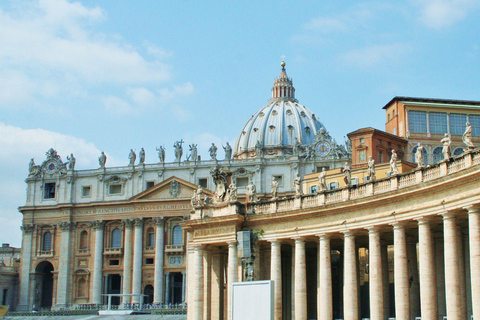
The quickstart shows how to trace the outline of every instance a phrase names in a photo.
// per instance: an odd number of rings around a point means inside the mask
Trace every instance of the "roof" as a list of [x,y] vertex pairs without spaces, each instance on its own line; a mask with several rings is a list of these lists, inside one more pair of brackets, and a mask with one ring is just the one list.
[[425,103],[440,104],[465,105],[480,106],[480,101],[464,100],[443,99],[427,98],[406,97],[402,96],[396,96],[386,104],[382,109],[386,109],[391,103],[399,101],[400,102],[412,102]]
[[347,134],[348,137],[355,136],[363,134],[371,133],[372,134],[381,135],[389,138],[394,140],[398,140],[404,142],[404,143],[408,143],[408,141],[396,135],[380,130],[370,127],[364,127],[366,128],[361,128]]

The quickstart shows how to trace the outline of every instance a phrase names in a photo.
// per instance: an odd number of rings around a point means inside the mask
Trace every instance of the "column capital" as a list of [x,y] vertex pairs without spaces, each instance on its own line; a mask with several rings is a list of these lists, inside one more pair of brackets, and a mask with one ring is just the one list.
[[305,243],[305,238],[301,236],[297,236],[292,238],[294,241],[295,239],[295,243]]
[[393,228],[394,230],[398,230],[405,229],[407,224],[407,222],[405,221],[396,221],[390,224]]
[[463,209],[467,210],[468,214],[479,214],[480,212],[480,207],[477,205],[471,205],[463,207]]
[[319,240],[327,240],[331,239],[331,234],[325,233],[320,233],[315,236],[319,237]]
[[32,233],[34,229],[34,224],[24,224],[20,227],[23,232],[23,233],[28,234]]
[[134,221],[135,227],[143,227],[143,219],[141,218],[134,218]]
[[70,222],[64,221],[59,223],[58,222],[58,226],[61,230],[62,231],[67,232],[65,231],[70,231],[76,224],[76,222]]
[[355,230],[344,230],[346,231],[341,231],[342,234],[343,232],[344,238],[351,237],[355,237],[357,235],[357,231]]
[[422,216],[418,218],[413,219],[417,221],[419,225],[423,225],[430,224],[430,223],[433,219],[433,217],[431,216]]
[[455,220],[457,215],[456,214],[456,213],[451,211],[447,211],[439,214],[443,217],[443,220]]
[[103,230],[103,229],[105,222],[102,220],[94,220],[96,221],[92,221],[92,225],[93,229],[99,230]]
[[132,218],[125,218],[127,219],[122,219],[122,221],[125,227],[128,228],[132,228],[134,223],[134,219]]
[[164,226],[165,222],[165,221],[164,217],[154,217],[153,220],[156,226]]
[[381,229],[380,226],[370,226],[365,228],[368,232],[370,234],[380,233]]
[[200,251],[204,249],[204,245],[199,243],[193,243],[192,245],[191,243],[191,248],[195,251]]
[[282,240],[278,239],[273,239],[268,241],[270,242],[272,246],[280,246],[282,244]]
[[231,240],[227,242],[229,248],[230,247],[237,246],[237,240]]

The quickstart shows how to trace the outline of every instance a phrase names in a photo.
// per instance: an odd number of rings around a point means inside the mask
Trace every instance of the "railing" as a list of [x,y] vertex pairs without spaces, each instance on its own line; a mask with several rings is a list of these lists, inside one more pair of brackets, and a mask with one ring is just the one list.
[[77,254],[88,254],[90,253],[90,249],[78,249],[77,252]]
[[461,157],[456,159],[452,162],[447,164],[447,171],[449,174],[452,173],[456,172],[464,168],[465,168],[465,158],[463,157]]
[[405,175],[399,177],[399,188],[407,187],[416,183],[416,175],[414,171],[413,173],[409,173]]
[[435,166],[424,171],[424,181],[427,181],[435,179],[441,176],[441,170],[440,166]]
[[367,190],[366,185],[363,185],[356,188],[352,188],[350,191],[350,199],[356,199],[361,197],[365,195],[366,195]]
[[123,250],[124,249],[120,247],[116,248],[111,247],[109,248],[105,248],[104,251],[104,255],[115,255],[122,254]]
[[[391,184],[390,179],[389,179],[381,181],[375,182],[374,183],[374,194],[382,193],[385,192],[390,191],[391,187]],[[397,178],[395,177],[394,177],[392,178]]]
[[183,252],[184,250],[184,246],[182,245],[166,245],[165,250],[165,252]]
[[342,200],[342,192],[341,190],[337,190],[337,191],[330,192],[326,194],[326,203],[331,203],[338,202]]
[[9,266],[0,266],[0,271],[3,272],[13,273],[18,272],[19,267]]
[[310,195],[303,197],[302,202],[302,207],[312,207],[317,205],[318,203],[318,197],[315,193],[315,195]]
[[266,203],[268,204],[256,204],[254,208],[255,208],[255,214],[264,214],[269,213],[271,207],[270,203]]
[[48,250],[50,251],[38,251],[37,255],[40,257],[50,257],[54,255],[53,250]]
[[294,209],[294,200],[290,199],[285,199],[287,200],[283,200],[278,203],[277,211],[288,211]]
[[480,164],[480,153],[477,153],[473,154],[473,159],[472,163],[475,165],[476,164]]

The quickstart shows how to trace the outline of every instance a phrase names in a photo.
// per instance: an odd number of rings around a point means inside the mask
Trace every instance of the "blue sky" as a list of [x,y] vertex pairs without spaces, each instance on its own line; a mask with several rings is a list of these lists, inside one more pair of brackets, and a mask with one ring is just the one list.
[[25,182],[30,158],[41,164],[49,147],[55,147],[64,161],[66,155],[73,152],[77,159],[77,169],[95,168],[100,151],[104,150],[108,156],[107,166],[126,165],[129,150],[145,147],[147,163],[157,162],[155,147],[163,144],[167,149],[167,161],[174,159],[172,144],[179,139],[199,145],[199,154],[206,158],[209,144],[229,142],[233,145],[244,124],[255,111],[267,103],[274,78],[280,73],[281,55],[286,55],[287,73],[293,78],[297,99],[315,113],[337,141],[342,141],[347,133],[366,126],[384,129],[385,116],[381,108],[396,95],[405,96],[473,100],[480,100],[479,82],[480,78],[480,0],[356,1],[157,1],[86,1],[41,0],[37,1],[0,1],[0,241],[21,246],[21,217],[16,208],[25,203]]

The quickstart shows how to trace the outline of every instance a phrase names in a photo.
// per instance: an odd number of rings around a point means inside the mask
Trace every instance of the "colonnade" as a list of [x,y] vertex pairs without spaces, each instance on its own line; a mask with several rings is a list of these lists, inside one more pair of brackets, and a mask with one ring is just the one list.
[[[339,232],[307,234],[294,237],[263,239],[256,244],[270,250],[268,265],[259,254],[258,258],[262,259],[260,266],[274,283],[273,313],[275,319],[287,319],[304,320],[309,319],[330,320],[334,319],[333,305],[341,306],[340,318],[336,313],[335,319],[356,320],[365,317],[365,309],[370,320],[382,320],[390,318],[407,319],[437,320],[442,316],[452,319],[470,319],[470,315],[480,319],[480,210],[475,207],[467,207],[460,211],[431,216],[423,216],[407,221],[395,221],[391,224],[349,229]],[[211,319],[230,319],[231,305],[231,287],[241,273],[236,253],[236,242],[229,242],[226,262],[227,278],[225,282],[228,301],[214,300],[206,301],[205,286],[212,286],[215,282],[203,280],[204,268],[216,268],[202,258],[210,248],[198,243],[193,246],[194,256],[191,271],[195,280],[192,290],[193,296],[188,308],[189,320],[207,319],[203,315],[209,314]],[[282,269],[282,249],[286,246],[292,246],[292,272],[289,276],[293,284],[291,292],[282,291]],[[359,250],[362,246],[368,250],[368,266],[361,265],[368,270],[368,294],[360,294]],[[316,243],[317,261],[316,275],[306,271],[307,252],[306,244],[310,246]],[[309,313],[311,300],[307,296],[307,282],[312,281],[312,276],[316,278],[316,316]],[[332,252],[341,256],[343,274],[334,276],[332,272]],[[340,277],[343,294],[339,295],[344,301],[334,303],[334,277]],[[284,294],[292,298],[292,315],[282,312]],[[393,272],[393,280],[389,280],[389,265]],[[389,251],[394,261],[388,262]],[[442,274],[437,274],[442,265],[444,270]],[[389,294],[389,288],[393,284],[393,293]],[[224,316],[217,310],[224,308]],[[266,280],[257,275],[255,280]],[[206,314],[205,309],[214,311]]]

